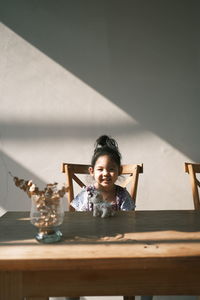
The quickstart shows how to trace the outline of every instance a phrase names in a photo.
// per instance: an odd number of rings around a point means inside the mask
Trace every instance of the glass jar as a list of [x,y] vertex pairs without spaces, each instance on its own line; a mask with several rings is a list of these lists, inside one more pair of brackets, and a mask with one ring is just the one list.
[[35,237],[39,242],[48,243],[52,243],[57,242],[61,240],[62,234],[58,227],[62,224],[64,218],[64,214],[63,199],[56,197],[48,197],[37,195],[32,195],[31,198],[32,203],[31,207],[30,218],[32,224],[38,228],[38,231]]

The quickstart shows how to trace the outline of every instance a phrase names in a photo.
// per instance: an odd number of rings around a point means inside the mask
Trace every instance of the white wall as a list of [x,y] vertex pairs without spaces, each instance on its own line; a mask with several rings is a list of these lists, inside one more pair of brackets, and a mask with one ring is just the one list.
[[26,210],[30,208],[30,202],[26,195],[15,187],[7,171],[21,178],[32,179],[41,186],[48,182],[64,182],[64,175],[60,172],[62,162],[66,161],[70,162],[89,163],[92,154],[94,141],[101,134],[108,134],[117,139],[123,158],[123,163],[144,163],[144,173],[140,178],[137,202],[137,209],[187,209],[193,207],[188,175],[184,174],[184,161],[200,161],[199,149],[200,143],[198,125],[199,105],[199,20],[198,11],[200,2],[194,0],[156,1],[143,0],[139,1],[28,1],[22,0],[14,2],[7,0],[0,3],[0,15],[2,22],[0,26],[0,138],[1,155],[0,159],[1,189],[0,210]]

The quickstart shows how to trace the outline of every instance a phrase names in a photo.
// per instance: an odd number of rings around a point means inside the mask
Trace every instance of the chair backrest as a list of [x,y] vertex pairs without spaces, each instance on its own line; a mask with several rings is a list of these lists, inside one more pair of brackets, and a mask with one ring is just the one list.
[[185,166],[185,172],[189,174],[190,176],[190,180],[192,188],[192,192],[194,205],[195,210],[200,210],[200,205],[199,194],[198,187],[200,187],[200,183],[198,179],[197,178],[196,174],[199,173],[200,173],[200,163],[188,163],[186,162],[184,166]]
[[[70,206],[70,202],[74,199],[74,185],[75,181],[80,187],[85,187],[86,185],[77,176],[77,174],[89,174],[89,169],[90,165],[77,164],[67,163],[63,163],[62,166],[62,172],[66,174],[66,184],[67,194],[68,198],[69,210],[75,210]],[[129,192],[135,203],[136,201],[137,190],[139,175],[141,173],[143,173],[143,164],[130,164],[126,165],[122,165],[122,175],[128,175],[128,176],[120,185],[124,187],[130,184],[130,188]]]

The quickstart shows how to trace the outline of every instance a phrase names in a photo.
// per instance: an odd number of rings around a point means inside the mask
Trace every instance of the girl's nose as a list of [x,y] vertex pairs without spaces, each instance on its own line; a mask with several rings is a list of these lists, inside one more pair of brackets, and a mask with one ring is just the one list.
[[105,168],[103,171],[103,175],[107,175],[108,173],[108,172]]

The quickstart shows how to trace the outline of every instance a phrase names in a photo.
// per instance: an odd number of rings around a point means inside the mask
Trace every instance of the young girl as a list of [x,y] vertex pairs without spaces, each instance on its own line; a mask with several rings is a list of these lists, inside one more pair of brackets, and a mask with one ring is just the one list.
[[132,210],[136,207],[130,195],[126,189],[121,187],[115,183],[121,173],[121,155],[119,151],[117,143],[114,139],[107,136],[108,135],[103,135],[98,138],[96,142],[94,152],[89,170],[90,173],[94,179],[95,182],[94,185],[90,185],[83,189],[75,198],[70,204],[78,211],[85,211],[92,210],[92,205],[89,201],[89,198],[98,190],[102,194],[104,201],[110,202],[114,210]]
[[[126,189],[121,187],[115,183],[121,173],[121,155],[119,151],[117,143],[114,139],[107,136],[108,135],[103,135],[98,138],[96,142],[94,152],[89,170],[90,174],[93,176],[95,183],[83,189],[75,198],[70,204],[78,211],[85,211],[92,210],[92,205],[89,201],[89,199],[93,194],[96,190],[100,191],[105,201],[111,202],[112,206],[114,210],[122,210],[126,211],[130,210],[134,210],[135,205],[130,195]],[[141,300],[150,300],[154,297],[150,296],[141,296]],[[69,298],[68,296],[67,300],[77,300],[80,298]]]

